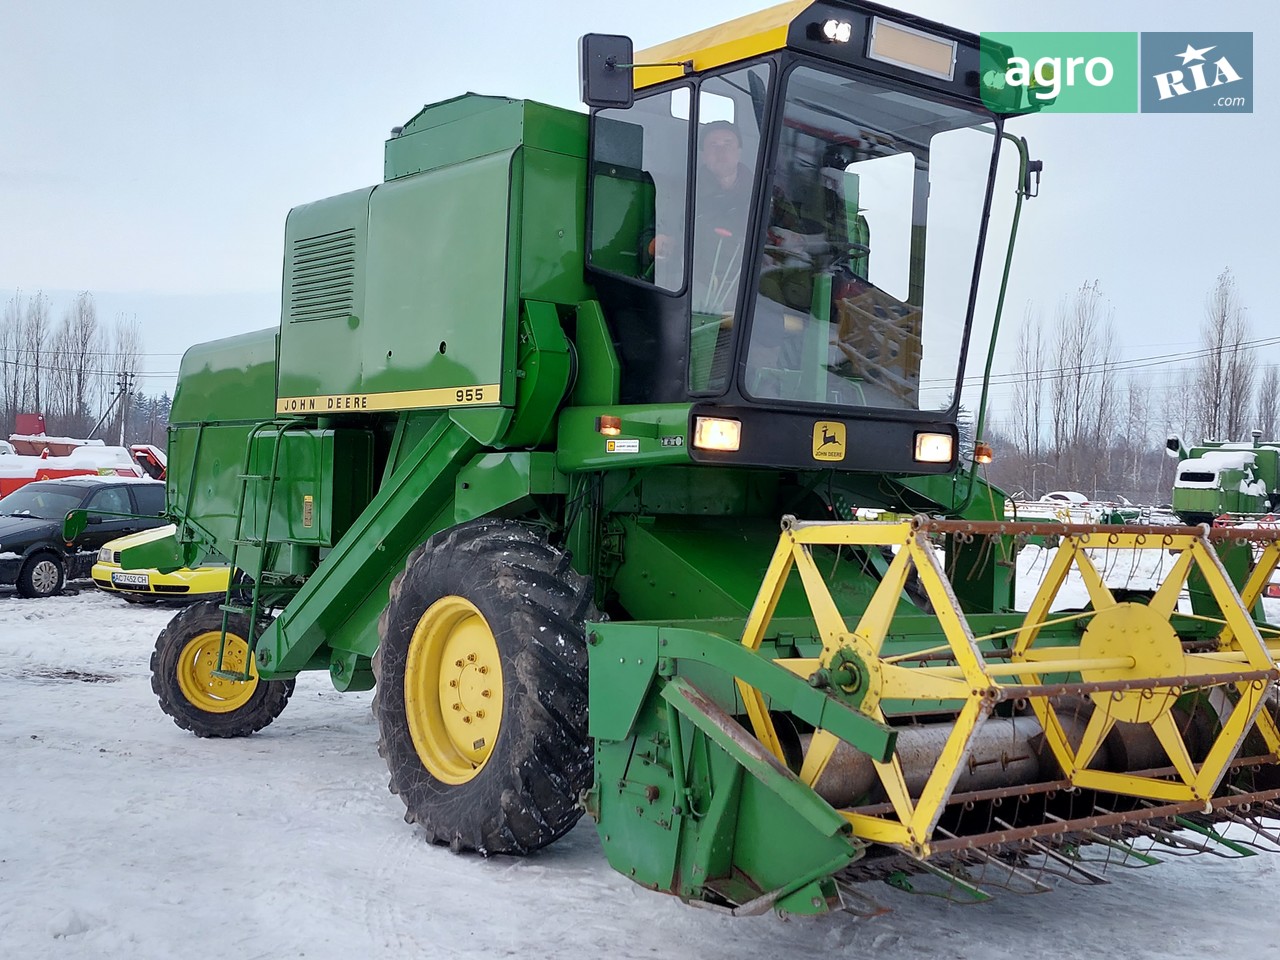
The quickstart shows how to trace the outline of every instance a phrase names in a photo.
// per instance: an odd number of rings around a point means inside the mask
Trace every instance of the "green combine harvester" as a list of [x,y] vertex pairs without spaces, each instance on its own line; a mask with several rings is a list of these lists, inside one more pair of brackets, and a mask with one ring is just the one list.
[[1273,523],[1275,510],[1280,509],[1280,441],[1262,441],[1262,430],[1253,430],[1251,442],[1208,441],[1188,449],[1177,436],[1170,436],[1166,444],[1166,454],[1177,461],[1172,496],[1172,508],[1185,523],[1211,523],[1223,517],[1239,521],[1258,520],[1268,516]]
[[[1005,523],[1004,496],[980,478],[985,397],[976,410],[977,444],[961,439],[960,387],[989,372],[1020,206],[1038,187],[1040,166],[1005,127],[1026,91],[1003,87],[1000,57],[971,34],[859,0],[788,3],[634,55],[626,37],[584,36],[580,64],[589,114],[473,94],[425,107],[386,141],[384,183],[292,209],[286,223],[280,327],[194,346],[185,356],[172,409],[167,497],[176,535],[124,553],[125,566],[176,568],[216,555],[250,575],[222,602],[187,607],[160,633],[151,666],[162,709],[196,736],[248,736],[280,715],[301,672],[325,670],[340,691],[371,689],[392,790],[431,842],[487,855],[531,853],[564,835],[584,811],[596,821],[608,862],[643,886],[739,913],[814,913],[866,903],[857,880],[883,878],[907,889],[934,882],[981,900],[981,876],[1041,887],[1035,862],[1101,883],[1083,850],[1148,863],[1151,842],[1249,851],[1220,825],[1260,823],[1277,810],[1276,631],[1251,614],[1280,554],[1269,534],[1199,528]],[[1030,609],[1014,607],[1015,552],[1027,536],[1062,538]],[[1147,550],[1168,558],[1162,584],[1143,593],[1113,591],[1107,574]],[[1084,580],[1088,606],[1050,612],[1067,576]],[[867,510],[915,519],[866,522]],[[1250,558],[1228,573],[1220,552]],[[1189,583],[1194,612],[1176,604]]]

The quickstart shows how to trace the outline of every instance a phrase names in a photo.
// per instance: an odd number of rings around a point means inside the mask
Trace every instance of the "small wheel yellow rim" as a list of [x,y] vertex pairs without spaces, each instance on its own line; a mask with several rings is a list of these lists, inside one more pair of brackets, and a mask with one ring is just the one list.
[[405,668],[404,689],[408,727],[416,751],[425,768],[436,778],[448,784],[463,784],[476,777],[490,757],[501,726],[503,706],[503,674],[497,642],[484,616],[469,600],[452,594],[435,602],[421,616],[411,638]]
[[242,682],[216,676],[221,635],[219,631],[208,631],[193,637],[183,648],[178,658],[177,677],[179,687],[184,697],[200,710],[211,713],[230,713],[244,706],[253,695],[259,682],[255,665],[250,657],[247,643],[241,638],[228,633],[223,658],[223,671],[243,673],[247,661],[251,678]]

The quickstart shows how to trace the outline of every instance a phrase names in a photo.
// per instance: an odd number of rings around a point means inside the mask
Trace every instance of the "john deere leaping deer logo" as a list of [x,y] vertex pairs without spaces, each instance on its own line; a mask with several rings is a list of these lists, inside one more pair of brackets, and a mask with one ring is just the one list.
[[844,423],[831,421],[819,421],[814,424],[812,436],[812,455],[815,460],[824,461],[844,461],[846,453],[846,429]]

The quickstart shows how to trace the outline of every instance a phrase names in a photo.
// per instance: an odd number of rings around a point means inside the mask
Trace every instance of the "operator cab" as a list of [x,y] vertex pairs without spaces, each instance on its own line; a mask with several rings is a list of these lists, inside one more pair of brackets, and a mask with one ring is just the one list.
[[[866,3],[791,3],[737,21],[737,45],[697,34],[636,55],[632,105],[593,110],[591,129],[588,274],[602,301],[622,369],[621,398],[624,403],[694,402],[696,413],[743,420],[740,450],[690,453],[698,458],[765,464],[935,473],[955,469],[959,398],[1005,117],[988,109],[979,93],[979,37]],[[847,431],[861,438],[842,442],[839,461],[818,439]]]

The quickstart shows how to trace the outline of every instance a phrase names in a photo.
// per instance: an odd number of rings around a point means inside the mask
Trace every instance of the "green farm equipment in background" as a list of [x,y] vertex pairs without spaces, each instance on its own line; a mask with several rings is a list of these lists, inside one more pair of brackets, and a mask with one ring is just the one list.
[[[179,612],[157,639],[152,683],[167,714],[198,736],[247,736],[279,716],[301,671],[327,671],[338,690],[371,689],[392,788],[430,841],[481,854],[526,854],[562,837],[585,811],[595,818],[609,863],[647,887],[734,911],[818,913],[861,898],[845,881],[885,877],[904,887],[933,877],[980,898],[974,866],[1017,879],[1032,856],[1091,878],[1078,853],[1087,845],[1143,859],[1139,842],[1191,830],[1199,843],[1216,844],[1217,824],[1259,818],[1280,795],[1272,649],[1248,614],[1278,558],[1273,545],[1233,582],[1217,558],[1221,541],[1260,534],[1048,524],[1062,544],[1029,610],[1014,610],[1014,555],[1029,526],[1003,520],[1004,497],[978,476],[986,445],[961,455],[960,386],[990,364],[1020,210],[1040,171],[993,102],[1012,95],[977,36],[859,0],[787,3],[635,55],[625,38],[588,35],[581,48],[587,115],[525,101],[468,95],[426,107],[386,141],[384,183],[295,208],[287,219],[280,327],[195,346],[185,355],[170,418],[168,505],[175,536],[124,552],[126,567],[192,568],[214,553],[251,576],[254,588]],[[1155,549],[1175,554],[1163,586],[1137,603],[1107,586],[1101,554]],[[1084,578],[1088,608],[1049,613],[1067,576]],[[1190,575],[1206,585],[1195,616],[1179,614],[1174,601]],[[858,521],[872,510],[915,519]]]
[[1208,523],[1225,516],[1239,520],[1256,519],[1273,512],[1280,506],[1280,442],[1262,442],[1262,431],[1254,430],[1251,442],[1207,442],[1187,449],[1179,438],[1172,436],[1167,440],[1166,451],[1170,457],[1178,460],[1172,496],[1172,509],[1185,523]]

